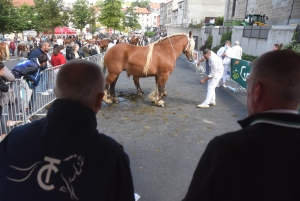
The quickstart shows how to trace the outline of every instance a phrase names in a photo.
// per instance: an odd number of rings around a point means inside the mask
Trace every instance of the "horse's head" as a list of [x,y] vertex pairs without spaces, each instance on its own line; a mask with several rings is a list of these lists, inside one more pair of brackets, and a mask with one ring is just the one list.
[[188,37],[187,36],[188,41],[186,46],[184,50],[183,51],[183,52],[191,63],[192,62],[194,61],[193,54],[194,49],[195,45],[195,42],[191,34],[191,30]]
[[84,162],[84,158],[80,156],[78,156],[77,161],[76,160],[73,164],[73,166],[75,170],[76,175],[80,175],[80,174],[82,170],[82,166]]

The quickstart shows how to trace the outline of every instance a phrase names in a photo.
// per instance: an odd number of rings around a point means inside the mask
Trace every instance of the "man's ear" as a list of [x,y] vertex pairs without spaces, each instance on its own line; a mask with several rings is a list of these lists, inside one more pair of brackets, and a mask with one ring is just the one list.
[[264,96],[268,95],[267,94],[265,90],[264,89],[263,83],[259,82],[256,82],[254,88],[253,95],[254,93],[254,99],[256,103],[258,103],[264,99]]

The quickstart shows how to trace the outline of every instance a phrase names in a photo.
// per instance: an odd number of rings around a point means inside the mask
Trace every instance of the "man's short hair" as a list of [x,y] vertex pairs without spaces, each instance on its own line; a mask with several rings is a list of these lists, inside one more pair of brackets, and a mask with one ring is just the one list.
[[239,41],[235,41],[235,45],[239,45]]
[[94,102],[98,94],[104,92],[104,77],[103,73],[101,69],[97,64],[84,60],[74,60],[69,62],[62,66],[57,75],[55,91],[55,94],[58,99],[64,99],[71,100],[82,103],[87,106],[94,103]]
[[39,48],[41,48],[47,44],[49,42],[45,41],[41,41],[39,44]]
[[252,68],[251,73],[251,77],[255,80],[253,82],[260,81],[268,91],[271,97],[276,101],[285,101],[295,104],[300,103],[300,83],[299,79],[300,75],[300,54],[290,50],[283,50],[279,51],[272,51],[264,54],[254,61],[251,65]]
[[211,50],[207,49],[206,48],[203,52],[203,55],[210,54],[211,52]]
[[39,57],[38,55],[38,60],[40,64],[48,61],[48,59],[49,59],[47,55],[43,54],[42,53]]

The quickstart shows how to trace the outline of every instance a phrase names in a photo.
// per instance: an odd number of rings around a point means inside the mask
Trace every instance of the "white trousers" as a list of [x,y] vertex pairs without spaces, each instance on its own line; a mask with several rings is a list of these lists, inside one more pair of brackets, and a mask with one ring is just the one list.
[[203,104],[207,105],[211,103],[215,103],[216,101],[215,89],[220,80],[220,78],[212,78],[208,80],[207,93],[205,101],[204,100]]
[[225,84],[227,79],[227,75],[228,77],[227,73],[228,69],[229,71],[230,65],[225,65],[224,63],[223,68],[224,66],[223,78],[222,76],[223,80],[223,84]]
[[21,87],[20,96],[23,100],[26,103],[24,104],[26,109],[27,108],[29,107],[29,103],[31,99],[31,94],[32,96],[33,91],[28,85],[28,84],[24,78],[22,80],[21,78],[20,85]]

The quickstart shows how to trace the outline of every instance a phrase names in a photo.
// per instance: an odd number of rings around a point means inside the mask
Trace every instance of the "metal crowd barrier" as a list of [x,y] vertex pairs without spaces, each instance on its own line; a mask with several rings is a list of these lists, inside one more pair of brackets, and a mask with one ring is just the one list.
[[[0,104],[2,109],[2,114],[0,126],[1,131],[0,135],[3,134],[8,134],[13,128],[17,126],[22,125],[29,123],[37,117],[42,117],[46,115],[48,107],[50,107],[50,105],[56,98],[54,94],[54,90],[56,79],[57,74],[61,66],[57,66],[48,68],[41,73],[41,78],[38,86],[34,87],[27,81],[22,77],[21,79],[17,79],[13,82],[5,83],[9,86],[9,90],[7,93],[1,92]],[[99,54],[85,58],[83,59],[90,61],[99,65],[99,67],[103,69],[103,63],[104,53]]]

